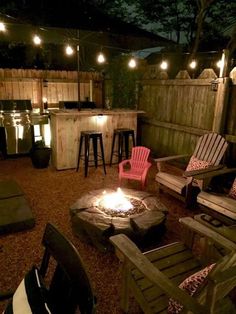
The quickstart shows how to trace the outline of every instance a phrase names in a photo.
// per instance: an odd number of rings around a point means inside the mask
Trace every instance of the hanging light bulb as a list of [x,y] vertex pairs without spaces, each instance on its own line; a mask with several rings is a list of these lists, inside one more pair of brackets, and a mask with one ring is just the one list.
[[168,64],[167,61],[163,60],[160,65],[160,67],[162,70],[166,70],[168,68]]
[[2,22],[0,22],[0,32],[5,32],[6,31],[6,27],[4,23]]
[[67,45],[65,49],[67,55],[69,56],[73,54],[74,53],[74,49],[69,45]]
[[33,41],[35,45],[40,45],[42,41],[40,37],[38,35],[34,35],[33,40]]
[[97,62],[100,63],[100,64],[105,62],[105,58],[102,52],[101,51],[97,57]]
[[131,68],[135,68],[137,65],[135,58],[132,57],[129,61],[128,64],[129,67]]
[[189,66],[191,69],[195,69],[197,65],[197,62],[194,60],[192,60],[189,65]]

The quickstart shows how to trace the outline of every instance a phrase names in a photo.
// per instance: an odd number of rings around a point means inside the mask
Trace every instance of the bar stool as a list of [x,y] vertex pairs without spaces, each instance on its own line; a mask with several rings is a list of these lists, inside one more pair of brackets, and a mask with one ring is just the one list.
[[[102,160],[102,162],[105,175],[106,173],[105,163],[104,152],[102,134],[103,133],[99,132],[91,130],[92,131],[81,131],[80,135],[80,139],[79,150],[77,167],[76,171],[78,171],[80,162],[80,159],[84,160],[84,163],[85,177],[87,177],[89,164],[90,162],[94,162],[96,169],[98,165],[98,161]],[[92,140],[93,146],[93,153],[94,159],[89,159],[90,151],[90,140]],[[98,140],[100,143],[100,149],[101,155],[98,154]],[[84,155],[82,155],[82,151],[83,141],[84,143]]]
[[[112,146],[110,160],[110,167],[112,164],[113,155],[119,156],[118,157],[118,163],[121,162],[124,152],[125,154],[125,158],[128,159],[130,154],[129,141],[131,136],[133,146],[135,146],[135,142],[134,131],[133,129],[125,128],[118,128],[114,130],[112,142]],[[118,139],[117,147],[118,147],[117,151],[114,151],[116,140],[117,137]]]

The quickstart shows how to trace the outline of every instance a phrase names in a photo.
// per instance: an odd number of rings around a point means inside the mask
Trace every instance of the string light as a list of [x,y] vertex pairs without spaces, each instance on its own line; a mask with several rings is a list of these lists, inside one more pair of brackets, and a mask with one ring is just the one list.
[[73,55],[74,53],[74,49],[69,45],[67,45],[65,49],[66,54],[69,56]]
[[105,58],[102,52],[101,51],[97,57],[97,62],[101,64],[105,62]]
[[168,68],[168,64],[167,61],[163,60],[160,65],[160,67],[162,70],[166,70]]
[[[219,77],[221,77],[223,72],[224,65],[225,59],[224,61],[224,56],[223,54],[221,61],[220,59],[217,63],[217,67],[220,69],[220,73]],[[107,61],[104,55],[101,51],[97,57],[97,62],[101,64]],[[68,44],[65,48],[66,55],[70,56],[74,53],[74,49],[69,45]],[[135,68],[137,65],[136,59],[132,57],[128,62],[128,66],[131,68]],[[42,43],[42,39],[37,35],[34,35],[33,40],[33,41],[35,45],[39,45]],[[163,60],[160,65],[161,70],[167,70],[169,66],[168,62],[165,60]],[[192,60],[190,64],[189,63],[189,67],[193,70],[196,68],[197,64],[196,60]],[[4,32],[7,30],[6,27],[5,23],[1,22],[0,23],[0,32]],[[50,29],[42,28],[39,29],[45,31],[50,31]],[[208,51],[210,52],[205,52],[208,53],[219,53],[216,51]],[[108,48],[112,49],[116,49],[118,48],[106,46]],[[124,49],[120,48],[119,50],[126,50],[128,49]],[[77,46],[77,52],[79,47],[80,46]],[[73,38],[69,38],[70,41]]]
[[33,41],[35,45],[40,45],[42,41],[40,37],[38,35],[34,35],[33,40]]
[[0,22],[0,32],[5,32],[6,31],[6,27],[4,23],[2,22]]
[[131,68],[135,68],[137,65],[136,60],[133,58],[131,58],[128,63],[128,66]]
[[189,65],[189,66],[191,69],[195,69],[197,65],[197,62],[194,60],[192,60]]

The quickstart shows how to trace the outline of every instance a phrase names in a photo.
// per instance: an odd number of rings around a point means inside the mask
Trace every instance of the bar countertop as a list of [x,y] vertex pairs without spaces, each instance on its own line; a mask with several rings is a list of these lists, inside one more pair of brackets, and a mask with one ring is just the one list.
[[112,115],[131,114],[140,114],[145,112],[141,110],[123,109],[114,109],[110,110],[102,109],[96,108],[98,109],[83,109],[79,111],[78,109],[64,109],[52,110],[50,111],[50,115],[63,116],[77,116],[75,115],[83,116],[87,116],[106,115]]
[[134,130],[136,136],[137,126],[137,115],[145,112],[140,110],[122,109],[109,110],[103,109],[83,109],[79,111],[76,109],[60,109],[51,111],[50,112],[51,139],[52,155],[52,164],[59,170],[76,168],[77,166],[79,144],[81,131],[88,130],[93,130],[101,132],[103,138],[105,159],[107,164],[110,159],[113,135],[115,128],[129,128]]

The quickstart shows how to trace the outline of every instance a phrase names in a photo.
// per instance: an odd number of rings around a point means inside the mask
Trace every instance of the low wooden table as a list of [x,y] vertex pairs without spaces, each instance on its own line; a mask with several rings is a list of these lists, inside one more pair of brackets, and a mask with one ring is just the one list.
[[[109,237],[116,234],[123,233],[133,240],[138,246],[143,247],[149,245],[153,242],[158,242],[165,231],[165,221],[168,210],[160,201],[157,197],[147,192],[128,189],[122,189],[126,196],[128,198],[140,201],[145,208],[144,212],[134,213],[129,216],[125,215],[121,217],[112,215],[101,210],[99,203],[103,195],[104,190],[100,189],[91,191],[80,198],[71,206],[70,211],[72,227],[74,233],[80,238],[94,245],[104,252],[110,250],[112,247],[109,242]],[[107,188],[106,193],[112,193],[116,191]]]

